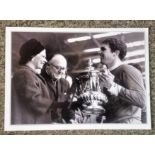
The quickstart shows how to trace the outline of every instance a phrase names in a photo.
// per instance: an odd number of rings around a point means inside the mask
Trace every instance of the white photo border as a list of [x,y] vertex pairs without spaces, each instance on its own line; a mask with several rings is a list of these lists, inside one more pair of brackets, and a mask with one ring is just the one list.
[[[150,90],[149,69],[149,38],[148,34],[149,30],[148,28],[54,28],[34,27],[6,27],[5,50],[5,103],[4,124],[4,130],[7,131],[23,131],[44,130],[72,130],[99,129],[103,129],[107,130],[116,129],[123,129],[127,130],[140,129],[140,130],[147,129],[151,129],[151,125],[150,94]],[[14,32],[54,32],[58,33],[61,32],[72,33],[97,32],[104,32],[114,31],[121,32],[127,31],[130,32],[130,31],[135,32],[144,32],[145,36],[145,52],[146,50],[145,57],[145,64],[146,84],[146,88],[147,116],[147,123],[145,124],[136,125],[132,124],[111,124],[113,123],[105,124],[52,124],[44,125],[46,124],[26,125],[11,125],[11,73],[11,60],[12,62],[11,55],[12,54],[11,47],[11,33]]]

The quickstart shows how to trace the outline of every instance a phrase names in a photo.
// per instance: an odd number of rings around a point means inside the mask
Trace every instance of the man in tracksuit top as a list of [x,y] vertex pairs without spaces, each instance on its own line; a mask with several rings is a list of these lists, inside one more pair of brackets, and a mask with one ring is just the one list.
[[131,65],[123,64],[123,60],[125,57],[127,52],[127,48],[126,44],[122,41],[115,38],[108,38],[103,41],[101,45],[101,49],[100,54],[101,62],[103,65],[103,71],[100,76],[100,80],[102,89],[103,92],[107,94],[109,102],[108,103],[106,107],[106,123],[121,123],[138,124],[142,123],[141,116],[142,118],[142,110],[145,109],[145,101],[146,97],[143,79],[141,72],[133,66]]

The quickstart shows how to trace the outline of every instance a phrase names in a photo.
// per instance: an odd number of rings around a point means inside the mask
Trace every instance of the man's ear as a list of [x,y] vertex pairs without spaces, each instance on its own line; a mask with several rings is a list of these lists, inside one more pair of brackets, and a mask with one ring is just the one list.
[[118,50],[117,49],[114,53],[119,57],[120,51]]

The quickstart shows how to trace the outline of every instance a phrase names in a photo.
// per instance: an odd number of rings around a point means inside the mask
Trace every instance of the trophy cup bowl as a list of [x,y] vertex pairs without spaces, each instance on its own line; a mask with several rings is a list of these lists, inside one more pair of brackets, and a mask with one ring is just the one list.
[[94,114],[105,113],[105,106],[108,101],[107,97],[101,90],[99,82],[99,76],[100,72],[97,70],[92,70],[84,69],[86,70],[82,70],[75,72],[79,74],[75,77],[77,77],[77,82],[76,80],[77,86],[77,91],[76,93],[78,102],[81,103],[83,110],[86,113]]
[[100,92],[94,91],[89,91],[85,92],[78,97],[79,102],[83,103],[82,104],[83,110],[87,113],[91,113],[95,114],[104,113],[105,111],[104,107],[108,101],[107,96],[104,94]]
[[[89,61],[88,66],[82,70],[76,70],[74,73],[76,78],[75,79],[75,94],[77,101],[77,103],[80,103],[81,107],[81,111],[86,118],[91,118],[89,123],[92,122],[90,123],[104,122],[105,118],[106,120],[105,113],[105,108],[106,104],[108,101],[108,99],[106,95],[101,89],[99,81],[100,81],[99,79],[100,71],[96,69],[93,68],[92,65],[91,61]],[[102,118],[101,121],[98,121],[98,118]],[[93,117],[93,122],[92,120]]]

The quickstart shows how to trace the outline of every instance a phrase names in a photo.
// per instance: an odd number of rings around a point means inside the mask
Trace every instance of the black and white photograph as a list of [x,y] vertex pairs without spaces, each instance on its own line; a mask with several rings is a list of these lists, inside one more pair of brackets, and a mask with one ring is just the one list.
[[149,78],[149,28],[56,28],[22,27],[6,27],[5,54],[5,61],[6,65],[5,76],[5,118],[4,122],[6,131],[41,130],[98,129],[129,129],[151,129],[150,85]]

